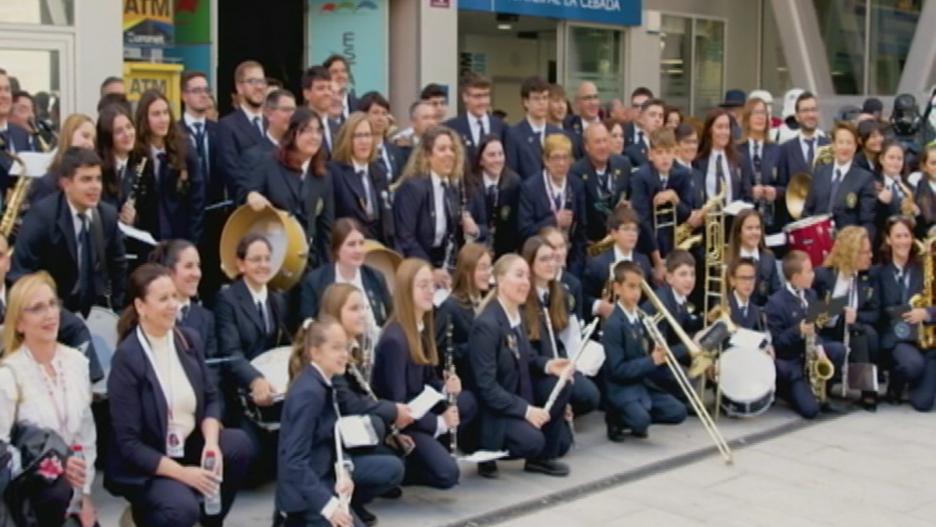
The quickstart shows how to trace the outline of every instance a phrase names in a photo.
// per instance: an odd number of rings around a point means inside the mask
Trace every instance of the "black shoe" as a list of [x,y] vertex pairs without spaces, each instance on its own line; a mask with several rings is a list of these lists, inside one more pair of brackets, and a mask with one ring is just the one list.
[[823,413],[833,415],[839,414],[843,414],[844,410],[840,407],[831,403],[827,402],[821,405],[820,410]]
[[394,500],[402,497],[402,487],[397,486],[384,493],[381,497],[386,499],[390,499]]
[[891,382],[888,386],[887,393],[886,391],[885,399],[889,404],[894,405],[899,405],[903,402],[902,398],[903,386],[898,387],[896,382]]
[[353,512],[366,526],[370,527],[377,524],[377,517],[372,513],[366,509],[363,505],[359,504],[352,504],[351,508]]
[[860,401],[862,408],[869,412],[877,412],[878,397],[878,393],[871,391],[863,392]]
[[607,428],[607,437],[609,441],[619,443],[624,442],[626,435],[621,428],[616,426],[608,425]]
[[570,471],[567,465],[555,460],[547,460],[542,459],[538,460],[527,460],[523,469],[528,472],[544,474],[549,476],[564,477],[568,475]]
[[639,431],[631,430],[631,435],[637,438],[644,439],[648,437],[648,433],[647,430]]
[[285,525],[286,517],[283,513],[278,510],[274,510],[273,516],[273,520],[272,527],[281,527]]
[[499,475],[497,466],[496,461],[488,461],[484,462],[478,463],[478,474],[482,477],[489,479],[496,479]]

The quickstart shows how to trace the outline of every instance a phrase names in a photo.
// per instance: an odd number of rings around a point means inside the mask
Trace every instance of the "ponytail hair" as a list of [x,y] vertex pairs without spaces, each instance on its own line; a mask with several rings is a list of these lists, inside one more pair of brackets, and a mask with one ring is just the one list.
[[290,385],[311,361],[310,352],[312,348],[320,347],[326,340],[326,333],[333,325],[341,325],[336,318],[328,315],[321,315],[317,320],[310,318],[305,319],[300,326],[293,340],[292,349],[288,365]]
[[156,263],[168,268],[170,271],[174,271],[175,267],[179,260],[181,253],[189,248],[196,248],[193,243],[184,239],[173,239],[169,240],[164,240],[158,243],[155,248],[151,251],[148,258],[149,262]]
[[141,265],[129,276],[127,305],[120,316],[117,327],[119,340],[125,339],[139,323],[139,315],[136,310],[135,299],[145,300],[150,284],[157,279],[163,277],[172,278],[169,269],[162,265],[152,262]]

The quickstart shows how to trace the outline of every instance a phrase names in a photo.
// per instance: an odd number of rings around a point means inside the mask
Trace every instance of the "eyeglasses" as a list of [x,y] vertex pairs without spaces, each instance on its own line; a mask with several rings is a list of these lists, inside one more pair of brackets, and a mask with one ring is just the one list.
[[252,264],[269,263],[273,260],[271,256],[252,256],[244,259],[245,261]]
[[51,312],[56,313],[61,309],[61,301],[58,299],[54,299],[44,303],[34,304],[34,305],[23,308],[23,312],[32,315],[43,316]]
[[185,90],[187,93],[196,94],[209,94],[210,92],[210,88],[208,87],[192,87],[194,88],[189,88]]

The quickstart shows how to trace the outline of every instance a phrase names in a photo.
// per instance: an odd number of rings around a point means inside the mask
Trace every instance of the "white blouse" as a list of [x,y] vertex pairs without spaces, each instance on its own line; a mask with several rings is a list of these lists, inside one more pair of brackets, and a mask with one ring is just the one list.
[[57,375],[51,377],[23,346],[0,361],[0,439],[8,441],[15,420],[25,422],[56,431],[68,445],[79,444],[82,448],[87,467],[87,477],[83,492],[89,496],[95,475],[96,445],[96,431],[91,406],[92,397],[89,373],[88,358],[77,350],[58,343],[52,363]]

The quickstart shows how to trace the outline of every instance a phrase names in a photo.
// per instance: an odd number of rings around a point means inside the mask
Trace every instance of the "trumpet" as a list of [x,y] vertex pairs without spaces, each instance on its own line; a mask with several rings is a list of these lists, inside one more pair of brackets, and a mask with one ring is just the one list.
[[706,408],[704,403],[699,395],[694,389],[685,373],[682,369],[658,326],[659,321],[665,320],[671,325],[683,344],[694,358],[703,355],[698,345],[689,338],[667,310],[646,281],[642,279],[641,286],[643,291],[657,311],[657,315],[651,316],[639,309],[638,314],[654,345],[663,349],[666,355],[666,363],[671,373],[727,465],[733,463],[733,455],[730,447]]

